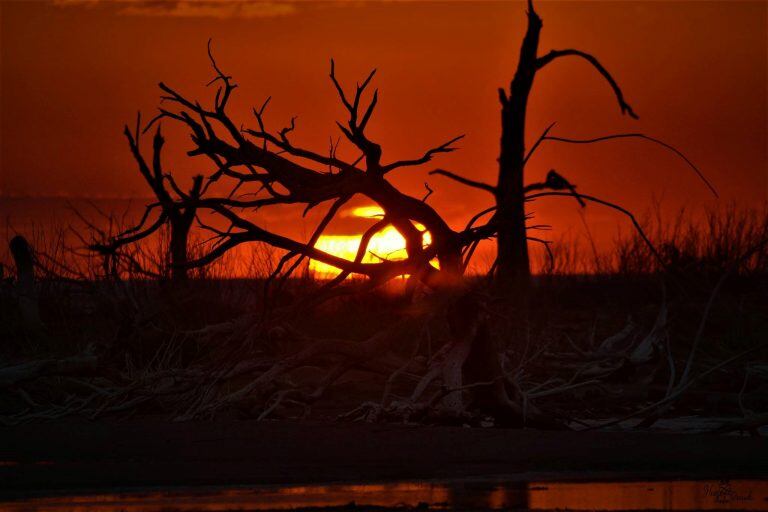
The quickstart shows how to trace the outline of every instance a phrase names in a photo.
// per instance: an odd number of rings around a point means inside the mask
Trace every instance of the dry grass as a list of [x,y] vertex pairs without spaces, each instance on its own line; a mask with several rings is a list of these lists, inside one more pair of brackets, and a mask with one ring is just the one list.
[[[768,202],[760,208],[744,208],[733,203],[716,208],[709,208],[698,214],[682,209],[671,215],[665,215],[657,204],[639,218],[640,224],[662,257],[660,262],[635,230],[619,230],[613,242],[600,250],[588,232],[579,236],[571,234],[556,239],[551,245],[552,257],[535,247],[536,260],[532,265],[542,275],[614,275],[637,276],[669,271],[687,275],[716,274],[740,257],[756,242],[768,238]],[[80,226],[65,225],[55,219],[27,227],[23,234],[38,253],[42,277],[59,277],[82,280],[98,280],[106,276],[102,258],[86,248],[89,243],[102,242],[133,224],[125,215],[118,217],[93,209]],[[278,251],[263,244],[237,247],[210,265],[192,270],[190,275],[195,279],[263,279],[272,272],[279,257]],[[123,267],[121,277],[128,280],[170,276],[170,266],[167,256],[168,237],[166,230],[160,230],[158,234],[137,245],[125,249],[126,257],[137,264]],[[768,244],[738,264],[738,275],[762,274],[768,272]],[[16,272],[6,243],[0,246],[0,264],[6,277]],[[209,240],[193,233],[190,248],[190,258],[200,257]],[[492,261],[483,262],[473,261],[476,271],[490,268]],[[12,234],[16,231],[7,224],[4,232]],[[304,268],[303,278],[312,278]]]
[[[768,239],[768,204],[759,209],[743,208],[733,203],[717,208],[709,208],[697,217],[682,208],[670,218],[663,216],[658,206],[638,220],[662,258],[662,262],[657,259],[637,231],[620,231],[608,250],[598,250],[588,234],[581,238],[570,236],[564,237],[552,244],[553,260],[542,254],[538,266],[544,274],[565,275],[581,274],[634,276],[655,274],[664,271],[690,276],[716,274],[743,257],[757,242]],[[739,263],[737,273],[741,275],[765,274],[768,270],[768,243]]]
[[[51,238],[37,234],[30,241],[53,259],[67,262],[40,276],[40,312],[50,334],[47,344],[28,340],[18,320],[11,279],[0,284],[0,338],[8,341],[0,348],[0,356],[8,362],[54,357],[63,358],[93,350],[105,368],[129,382],[146,380],[158,373],[194,372],[222,362],[269,362],[297,352],[305,343],[278,325],[250,338],[248,327],[235,323],[246,314],[259,316],[266,306],[292,303],[316,289],[319,283],[300,273],[271,298],[272,304],[265,301],[263,276],[273,269],[274,253],[265,251],[247,263],[249,279],[235,279],[231,254],[183,286],[133,273],[121,281],[105,279],[99,260],[67,249],[63,235]],[[662,293],[660,265],[642,264],[645,248],[633,234],[620,237],[615,250],[605,255],[579,251],[577,245],[566,245],[567,252],[555,252],[556,270],[537,280],[527,306],[511,315],[495,303],[484,279],[476,279],[476,289],[488,299],[493,335],[511,362],[539,358],[520,377],[519,386],[535,395],[543,383],[571,376],[558,356],[575,349],[592,354],[601,343],[623,329],[630,315],[634,326],[630,341],[636,343],[648,334],[663,302],[670,310],[668,330],[672,356],[678,369],[683,368],[712,288],[722,270],[766,231],[766,214],[729,209],[722,218],[709,214],[701,224],[688,223],[681,213],[671,225],[648,216],[643,223],[659,246],[670,264],[675,262],[680,272],[697,277],[698,286],[679,285],[685,280],[667,280],[666,293]],[[768,331],[765,252],[758,252],[739,269],[743,279],[729,280],[711,311],[695,363],[697,373],[763,342]],[[310,339],[342,339],[360,342],[390,327],[420,306],[407,304],[395,288],[346,296],[289,318],[289,325]],[[600,389],[578,389],[572,394],[539,397],[538,404],[582,416],[606,417],[662,396],[668,384],[665,360],[629,372],[617,370],[609,384],[623,393],[606,407],[595,407],[603,393]],[[713,407],[704,394],[694,395],[675,414],[694,414],[700,406],[713,413],[740,414],[734,398],[743,384],[744,367],[734,365],[705,384],[726,398]],[[386,376],[351,377],[329,392],[327,404],[317,414],[335,415],[364,401],[379,400]],[[78,381],[55,377],[33,387],[38,396],[57,403],[77,391]],[[153,272],[165,276],[168,269],[163,257],[163,234],[150,245],[137,248],[134,257]],[[429,360],[446,344],[447,336],[437,325],[417,347],[416,363]],[[751,379],[744,398],[748,406],[764,411],[764,380]],[[390,359],[412,357],[414,344],[411,338],[398,339]],[[21,396],[0,394],[0,408],[16,411],[26,407]],[[287,385],[315,376],[319,370],[304,368],[279,383]],[[142,411],[168,411],[162,395],[142,403]],[[229,334],[199,335],[200,329],[223,324],[234,325]],[[262,415],[267,410],[249,403],[244,414]],[[294,407],[269,413],[289,417],[298,409]],[[84,272],[63,269],[78,262],[86,265]],[[239,376],[221,390],[248,382]],[[252,369],[257,375],[265,369],[257,365]],[[378,363],[393,365],[388,358]]]

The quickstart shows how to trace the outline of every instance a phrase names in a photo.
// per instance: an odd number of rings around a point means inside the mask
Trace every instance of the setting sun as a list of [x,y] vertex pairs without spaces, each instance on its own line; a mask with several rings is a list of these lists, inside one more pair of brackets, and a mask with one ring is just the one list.
[[[401,260],[406,258],[405,239],[393,226],[389,225],[372,237],[366,253],[363,257],[362,262],[367,263],[373,263],[385,260]],[[352,261],[355,257],[359,248],[362,234],[352,235],[322,235],[316,243],[315,247],[330,254]],[[381,218],[383,211],[380,207],[372,205],[356,207],[342,213],[342,216],[375,219]],[[330,265],[314,260],[310,260],[309,267],[314,276],[323,279],[333,278],[339,274],[340,270]],[[420,223],[415,223],[416,228],[423,232],[423,242],[425,246],[431,244],[431,236]]]
[[349,217],[370,218],[379,218],[383,217],[384,213],[383,209],[381,207],[374,205],[370,205],[368,206],[364,206],[356,207],[343,213],[343,216]]

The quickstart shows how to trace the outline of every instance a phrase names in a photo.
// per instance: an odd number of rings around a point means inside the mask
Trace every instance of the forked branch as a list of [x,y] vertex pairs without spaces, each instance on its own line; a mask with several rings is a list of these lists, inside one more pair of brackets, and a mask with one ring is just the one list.
[[382,167],[382,172],[386,173],[401,167],[422,165],[432,160],[433,156],[440,153],[449,153],[459,149],[452,145],[465,137],[466,136],[462,134],[434,148],[427,150],[422,157],[415,159],[397,161]]

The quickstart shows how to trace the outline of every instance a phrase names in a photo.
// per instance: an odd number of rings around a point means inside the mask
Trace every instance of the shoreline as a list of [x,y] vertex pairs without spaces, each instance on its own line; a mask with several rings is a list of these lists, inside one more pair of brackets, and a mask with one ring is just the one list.
[[383,483],[410,481],[427,482],[465,481],[542,482],[630,481],[749,479],[760,480],[768,479],[768,444],[761,438],[643,432],[576,432],[311,422],[224,420],[208,422],[173,423],[157,418],[140,418],[127,421],[90,421],[73,418],[53,423],[39,423],[0,428],[0,500],[29,495],[45,496],[108,492],[133,492],[143,489],[202,489],[234,487]]

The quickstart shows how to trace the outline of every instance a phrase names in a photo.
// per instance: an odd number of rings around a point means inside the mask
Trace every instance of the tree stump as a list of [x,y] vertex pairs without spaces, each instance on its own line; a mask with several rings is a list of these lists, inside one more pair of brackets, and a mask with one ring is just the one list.
[[32,250],[28,242],[23,236],[17,235],[9,243],[10,250],[15,263],[17,273],[15,288],[23,327],[28,336],[39,339],[44,336],[45,326],[40,317],[38,294],[36,289],[34,271],[34,260]]

